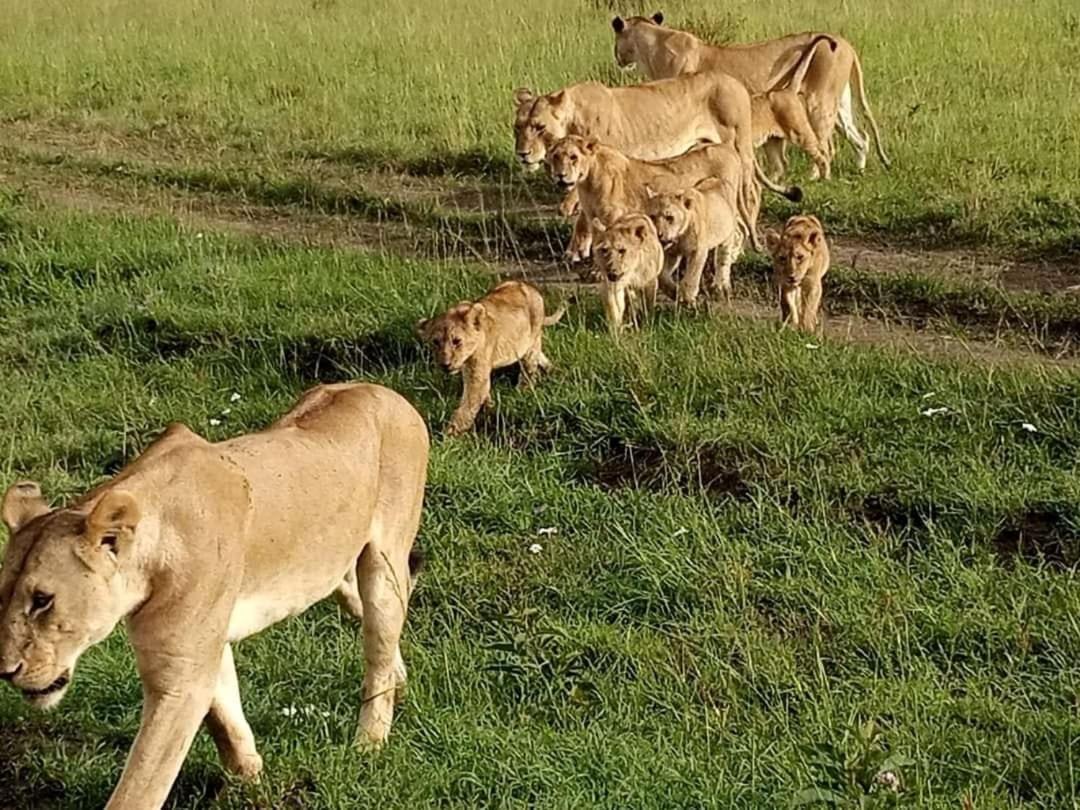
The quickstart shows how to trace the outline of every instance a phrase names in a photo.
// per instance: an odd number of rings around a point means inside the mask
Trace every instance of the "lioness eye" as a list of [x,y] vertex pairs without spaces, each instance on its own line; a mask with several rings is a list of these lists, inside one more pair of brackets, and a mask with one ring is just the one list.
[[40,591],[36,591],[32,594],[31,603],[31,613],[37,613],[42,612],[50,608],[53,602],[53,595],[47,594]]

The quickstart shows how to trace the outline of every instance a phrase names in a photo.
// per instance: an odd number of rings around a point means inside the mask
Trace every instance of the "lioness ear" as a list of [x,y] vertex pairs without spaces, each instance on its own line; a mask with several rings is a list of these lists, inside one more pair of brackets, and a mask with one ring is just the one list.
[[615,16],[612,21],[612,27],[616,34],[622,33],[625,28],[625,23],[620,16]]
[[483,303],[474,303],[471,307],[468,313],[468,323],[475,329],[479,329],[482,319],[486,314],[486,309]]
[[662,25],[664,21],[664,17],[663,13],[658,11],[652,15],[652,21],[657,25]]
[[47,513],[49,508],[42,495],[39,485],[31,481],[21,481],[12,485],[5,493],[0,511],[4,522],[12,534],[35,518]]
[[519,107],[531,102],[535,99],[535,96],[531,90],[522,87],[514,90],[513,95],[513,99],[515,107]]
[[565,100],[565,90],[561,90],[552,94],[548,98],[549,102],[554,106],[558,106],[562,105]]
[[130,549],[141,516],[137,501],[131,493],[121,490],[109,490],[103,495],[87,518],[85,534],[81,540],[80,557],[92,568],[97,569],[105,558],[114,563],[123,558]]

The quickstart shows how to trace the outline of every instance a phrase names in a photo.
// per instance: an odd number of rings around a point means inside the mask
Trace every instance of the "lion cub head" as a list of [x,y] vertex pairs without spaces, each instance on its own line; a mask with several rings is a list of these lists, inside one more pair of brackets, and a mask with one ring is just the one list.
[[416,331],[421,339],[429,343],[436,360],[443,368],[452,373],[458,373],[468,360],[473,356],[484,341],[488,315],[485,306],[481,303],[462,301],[440,316],[419,321],[416,325]]
[[692,188],[680,192],[656,193],[650,187],[646,187],[647,202],[645,208],[645,212],[655,225],[659,240],[664,245],[670,245],[678,241],[690,227],[696,200],[701,194]]
[[545,160],[549,176],[562,190],[569,190],[589,175],[598,147],[597,141],[578,136],[567,136],[557,142],[549,149]]
[[825,246],[825,240],[823,227],[818,219],[811,215],[799,215],[790,218],[780,234],[770,230],[766,234],[766,245],[773,261],[774,274],[782,284],[793,287],[800,285],[805,278],[819,263],[819,255]]
[[51,510],[44,500],[39,486],[31,482],[20,482],[9,488],[2,501],[2,517],[11,534],[0,573],[0,677],[19,689],[32,704],[40,708],[52,708],[61,701],[70,684],[77,661],[85,650],[106,638],[120,620],[146,596],[129,592],[122,570],[133,554],[140,508],[131,494],[109,489],[89,512],[76,508]]
[[537,96],[528,89],[520,88],[514,91],[515,119],[515,149],[519,160],[529,171],[538,169],[545,157],[549,145],[567,136],[572,113],[571,104],[564,89],[548,95]]
[[643,215],[635,214],[622,217],[609,227],[605,227],[599,219],[593,219],[592,226],[595,237],[593,253],[597,277],[610,283],[617,283],[658,261],[658,257],[662,252],[655,227],[650,219]]

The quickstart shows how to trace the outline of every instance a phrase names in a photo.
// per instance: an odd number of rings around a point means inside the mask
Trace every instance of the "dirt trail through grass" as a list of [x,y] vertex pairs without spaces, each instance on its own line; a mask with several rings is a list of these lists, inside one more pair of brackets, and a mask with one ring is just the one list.
[[[503,277],[522,277],[546,286],[577,286],[577,274],[557,259],[563,235],[555,223],[554,196],[541,184],[518,177],[491,178],[352,169],[340,161],[293,156],[254,163],[251,155],[180,151],[149,139],[123,139],[105,134],[48,129],[23,123],[0,124],[0,181],[53,207],[129,215],[174,217],[193,229],[227,232],[301,245],[357,250],[376,250],[404,256],[474,261]],[[983,364],[1034,360],[1072,366],[1078,359],[1068,326],[1047,337],[1051,330],[1020,316],[1020,328],[979,316],[978,330],[962,317],[955,323],[947,307],[899,306],[864,300],[833,307],[824,334],[850,342],[895,344],[922,352],[973,359]],[[1061,261],[1009,258],[981,250],[928,250],[840,234],[834,238],[834,264],[877,276],[940,278],[1046,299],[1073,298],[1080,272]],[[723,308],[748,318],[775,318],[761,266],[753,281],[739,285],[739,298]]]

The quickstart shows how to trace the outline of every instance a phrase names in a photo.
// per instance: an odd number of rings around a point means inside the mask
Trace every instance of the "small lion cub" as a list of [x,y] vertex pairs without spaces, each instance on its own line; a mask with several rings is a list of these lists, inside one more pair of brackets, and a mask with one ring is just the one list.
[[593,252],[597,274],[601,280],[600,292],[609,329],[615,335],[622,331],[624,318],[629,307],[631,320],[636,321],[636,310],[640,309],[644,314],[655,306],[659,281],[664,265],[664,254],[653,222],[641,213],[622,216],[606,228],[599,219],[593,219],[592,228],[597,240]]
[[815,332],[823,292],[822,281],[829,268],[830,256],[822,225],[813,215],[796,215],[787,221],[782,232],[769,231],[766,235],[766,243],[773,260],[773,281],[778,291],[782,324],[790,324],[807,332]]
[[552,365],[542,348],[542,328],[557,323],[567,310],[565,304],[553,315],[546,317],[542,295],[535,287],[519,281],[507,281],[500,284],[477,302],[462,301],[440,316],[419,321],[416,325],[417,334],[431,345],[436,361],[452,375],[464,371],[463,396],[446,428],[447,435],[458,435],[471,429],[478,413],[485,404],[490,405],[491,374],[494,369],[520,363],[522,375],[519,383],[526,387],[543,371],[549,371]]
[[674,282],[676,269],[681,265],[683,270],[676,289],[676,302],[692,305],[696,303],[701,286],[702,274],[710,251],[714,251],[716,272],[710,284],[710,290],[721,290],[726,297],[731,294],[731,267],[740,255],[743,244],[743,233],[732,201],[735,191],[725,182],[710,178],[680,192],[658,194],[648,187],[646,212],[654,224],[665,253],[664,280]]

